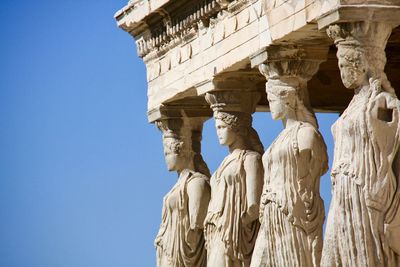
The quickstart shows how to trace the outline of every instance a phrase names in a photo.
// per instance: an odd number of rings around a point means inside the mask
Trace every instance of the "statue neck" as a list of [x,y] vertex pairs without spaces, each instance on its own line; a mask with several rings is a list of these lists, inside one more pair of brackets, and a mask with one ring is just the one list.
[[229,146],[229,152],[232,153],[233,151],[238,149],[239,150],[245,150],[246,148],[246,146],[243,138],[239,137],[230,145]]
[[368,84],[364,84],[356,89],[355,90],[355,95],[362,96],[364,96],[368,94],[370,87],[369,89],[370,85]]
[[179,178],[184,172],[189,172],[191,170],[195,171],[195,169],[194,165],[193,160],[190,160],[190,162],[187,162],[185,165],[185,167],[176,171],[178,175]]
[[291,127],[298,122],[298,118],[297,118],[295,110],[289,109],[285,118],[283,119],[283,123],[285,128],[289,128]]

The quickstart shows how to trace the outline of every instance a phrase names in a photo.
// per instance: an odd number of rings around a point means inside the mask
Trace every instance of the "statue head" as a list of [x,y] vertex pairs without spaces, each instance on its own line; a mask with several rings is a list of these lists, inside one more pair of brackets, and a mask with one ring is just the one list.
[[345,87],[349,89],[355,89],[360,87],[365,84],[371,84],[374,80],[379,80],[384,90],[388,92],[394,92],[384,72],[384,68],[386,63],[385,47],[391,32],[391,26],[385,23],[371,22],[364,21],[364,22],[343,23],[329,26],[327,33],[334,41],[338,49],[337,54],[342,81]]
[[306,122],[312,125],[318,129],[318,125],[315,116],[311,108],[307,108],[302,100],[307,96],[307,89],[304,85],[300,80],[291,79],[290,81],[286,80],[273,79],[269,79],[266,85],[267,96],[268,98],[271,115],[274,120],[283,120],[291,116],[298,121]]
[[246,149],[256,151],[261,154],[264,152],[264,148],[261,142],[257,133],[252,126],[252,118],[251,114],[241,112],[237,112],[231,111],[232,112],[215,111],[214,114],[216,128],[218,139],[220,144],[228,147],[237,142],[241,143],[243,145],[243,149]]
[[190,152],[185,149],[184,144],[185,142],[176,137],[163,137],[164,155],[168,171],[177,171],[179,172],[187,168],[189,168],[191,155],[190,156]]
[[267,95],[272,118],[275,120],[281,120],[287,117],[288,113],[291,111],[295,111],[296,107],[297,97],[296,89],[294,87],[283,84],[280,80],[269,79],[266,86]]
[[367,72],[368,67],[368,63],[365,57],[363,52],[359,49],[351,49],[347,47],[342,47],[337,51],[338,59],[338,63],[340,71],[342,81],[345,87],[349,89],[355,89],[359,87],[364,83],[368,81]]
[[181,118],[177,119],[165,119],[156,122],[157,127],[163,132],[163,142],[165,159],[168,171],[177,171],[178,173],[186,169],[197,172],[199,172],[207,176],[211,176],[209,170],[201,155],[201,149],[202,129],[204,118]]
[[216,125],[217,134],[219,141],[221,145],[229,146],[234,143],[237,139],[241,139],[245,138],[248,134],[248,128],[251,127],[251,123],[252,119],[250,114],[243,113],[239,112],[226,112],[218,111],[214,112],[214,116]]
[[205,98],[214,112],[214,116],[218,138],[221,145],[230,146],[235,143],[241,143],[242,148],[245,149],[256,151],[262,154],[264,150],[263,146],[256,131],[252,127],[252,114],[255,110],[256,105],[260,98],[260,94],[255,91],[246,91],[215,91],[206,94]]

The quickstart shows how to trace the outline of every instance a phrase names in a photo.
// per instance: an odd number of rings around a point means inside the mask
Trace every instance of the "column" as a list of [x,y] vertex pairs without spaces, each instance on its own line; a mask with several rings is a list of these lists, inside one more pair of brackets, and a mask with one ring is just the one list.
[[389,81],[384,72],[386,62],[385,47],[393,26],[385,23],[372,22],[351,22],[332,25],[327,29],[327,33],[334,41],[338,49],[337,54],[338,62],[343,83],[348,90],[354,90],[354,97],[345,111],[332,127],[335,144],[335,150],[332,172],[333,195],[327,223],[326,235],[321,266],[398,266],[400,262],[400,218],[399,209],[400,203],[397,154],[399,150],[399,102]]
[[206,99],[213,111],[218,139],[221,145],[228,147],[229,153],[225,158],[211,178],[211,198],[205,223],[205,233],[207,248],[208,266],[232,267],[237,266],[249,266],[256,238],[259,228],[259,201],[261,192],[263,171],[261,160],[261,155],[264,150],[257,133],[252,127],[252,114],[260,97],[259,93],[246,86],[252,84],[252,80],[245,77],[230,77],[229,79],[217,78],[213,84],[217,89],[206,94]]
[[203,229],[204,222],[210,197],[209,170],[201,155],[201,143],[203,122],[209,117],[188,117],[184,109],[174,107],[169,109],[164,107],[159,113],[165,114],[155,121],[158,128],[162,131],[163,137],[164,154],[168,170],[177,172],[178,176],[177,182],[164,198],[160,229],[155,241],[155,245],[157,250],[157,267],[182,266],[207,267],[205,244]]
[[322,228],[324,220],[324,203],[320,196],[320,178],[328,169],[327,149],[322,136],[319,131],[317,122],[309,101],[307,89],[307,83],[317,71],[320,63],[326,59],[328,47],[305,47],[290,45],[275,45],[267,48],[252,58],[252,65],[259,65],[260,72],[267,78],[266,89],[272,118],[276,120],[282,120],[284,124],[283,130],[263,155],[264,177],[264,185],[261,199],[260,216],[261,225],[251,263],[251,267],[272,266],[319,266],[322,249]]

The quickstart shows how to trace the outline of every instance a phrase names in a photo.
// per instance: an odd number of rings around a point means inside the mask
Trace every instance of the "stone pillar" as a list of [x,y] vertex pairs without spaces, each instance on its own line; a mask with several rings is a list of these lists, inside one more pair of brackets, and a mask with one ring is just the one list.
[[[217,133],[220,144],[229,147],[229,153],[211,178],[211,198],[205,223],[205,231],[207,251],[208,266],[232,267],[237,266],[249,266],[255,242],[259,227],[258,216],[263,174],[261,159],[263,148],[257,133],[252,127],[252,114],[260,97],[259,92],[244,89],[243,87],[246,83],[243,78],[242,83],[236,83],[236,87],[228,88],[220,78],[213,84],[224,90],[214,91],[206,94],[206,99],[214,112]],[[227,79],[226,83],[234,86],[234,79]]]
[[322,249],[322,228],[324,220],[324,205],[320,195],[320,178],[328,169],[328,160],[326,146],[318,128],[317,122],[308,98],[307,81],[317,72],[319,64],[326,59],[328,47],[271,46],[252,58],[252,64],[263,63],[258,66],[261,72],[267,79],[266,88],[272,119],[284,121],[285,128],[268,149],[263,156],[264,175],[264,185],[261,199],[260,216],[261,225],[251,263],[251,267],[282,266],[319,266]]
[[[157,119],[156,124],[163,134],[164,153],[168,170],[178,172],[178,179],[176,184],[164,198],[161,227],[155,241],[155,245],[157,250],[157,267],[186,266],[207,267],[205,245],[203,230],[204,221],[210,197],[209,170],[201,155],[201,144],[203,122],[208,117],[186,117],[184,110],[181,110],[181,117],[166,118],[164,117]],[[176,107],[173,111],[168,113],[177,113]]]
[[332,172],[333,195],[327,223],[326,234],[321,266],[399,266],[400,262],[400,200],[398,170],[399,132],[399,102],[384,72],[386,60],[385,47],[393,26],[385,23],[364,21],[343,23],[329,26],[327,33],[335,42],[338,49],[337,54],[342,81],[346,88],[354,91],[354,96],[348,107],[332,127],[335,144],[335,151]]

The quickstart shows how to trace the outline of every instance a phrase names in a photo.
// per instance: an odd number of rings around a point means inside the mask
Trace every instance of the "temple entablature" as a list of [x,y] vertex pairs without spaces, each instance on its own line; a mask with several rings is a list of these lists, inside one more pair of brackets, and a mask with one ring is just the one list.
[[[138,54],[146,64],[148,85],[148,107],[149,115],[161,105],[168,105],[173,102],[185,99],[192,101],[213,88],[207,85],[210,81],[221,80],[220,75],[226,73],[235,73],[235,76],[252,73],[262,79],[262,76],[254,66],[258,63],[251,62],[256,57],[260,58],[270,46],[290,45],[299,47],[304,51],[308,51],[318,58],[323,52],[325,57],[319,71],[309,84],[311,102],[316,111],[329,112],[343,112],[352,95],[342,86],[335,56],[336,50],[324,30],[330,24],[364,19],[384,21],[394,26],[400,23],[400,16],[396,16],[400,9],[400,1],[362,1],[358,0],[348,1],[339,0],[291,1],[240,0],[232,1],[221,0],[191,1],[151,1],[130,1],[128,5],[116,13],[116,18],[120,27],[131,34],[135,39]],[[392,40],[395,47],[400,46],[399,30],[395,29]],[[269,110],[265,98],[258,105],[260,110]],[[391,61],[398,62],[399,58],[388,55],[388,65],[394,65]],[[204,100],[198,99],[199,105],[204,104]],[[258,90],[264,90],[261,84]]]

